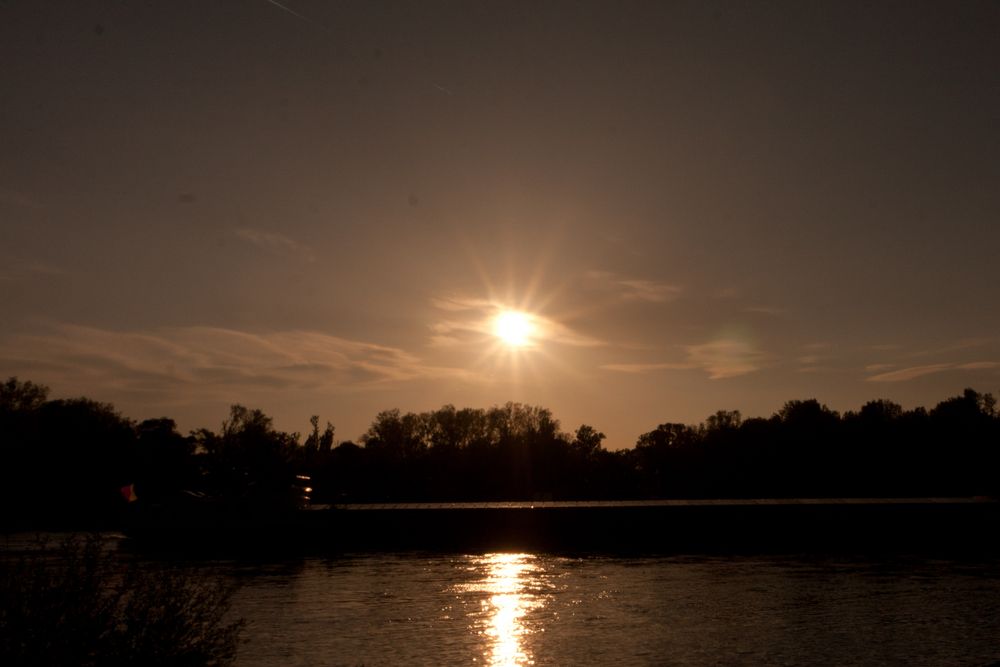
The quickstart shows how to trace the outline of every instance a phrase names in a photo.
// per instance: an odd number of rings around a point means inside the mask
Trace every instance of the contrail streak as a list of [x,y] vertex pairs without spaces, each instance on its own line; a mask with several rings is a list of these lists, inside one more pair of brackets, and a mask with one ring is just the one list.
[[329,32],[327,27],[309,18],[274,0],[265,0],[269,3],[302,20],[315,25],[325,31]]

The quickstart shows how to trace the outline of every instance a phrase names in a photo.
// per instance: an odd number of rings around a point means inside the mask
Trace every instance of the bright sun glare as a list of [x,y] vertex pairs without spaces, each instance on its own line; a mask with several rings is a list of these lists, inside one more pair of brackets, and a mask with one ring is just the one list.
[[498,314],[494,320],[493,329],[494,334],[505,344],[510,347],[523,347],[531,344],[533,335],[536,329],[532,316],[526,313],[511,310],[507,310]]

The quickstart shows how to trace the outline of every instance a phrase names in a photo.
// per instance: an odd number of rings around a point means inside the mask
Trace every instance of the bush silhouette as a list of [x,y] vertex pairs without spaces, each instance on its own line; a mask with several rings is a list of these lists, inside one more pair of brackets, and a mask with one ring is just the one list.
[[194,667],[229,665],[235,658],[243,620],[230,621],[226,618],[234,588],[202,575],[172,571],[161,565],[122,560],[106,549],[98,536],[71,538],[54,548],[41,544],[19,555],[0,552],[0,663],[9,667],[53,665],[107,666],[130,665]]

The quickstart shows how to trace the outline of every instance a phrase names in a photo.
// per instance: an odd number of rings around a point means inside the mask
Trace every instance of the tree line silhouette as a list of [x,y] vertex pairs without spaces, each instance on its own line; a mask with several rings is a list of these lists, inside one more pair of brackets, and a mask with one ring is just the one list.
[[969,389],[928,409],[907,410],[888,400],[874,400],[841,415],[814,399],[789,401],[772,417],[743,419],[739,411],[718,411],[697,426],[666,422],[639,436],[634,448],[611,451],[601,446],[605,436],[587,423],[566,434],[548,409],[514,402],[486,409],[445,407],[422,413],[380,412],[358,442],[336,442],[334,426],[313,417],[307,434],[279,432],[264,412],[235,404],[218,432],[203,428],[183,436],[169,417],[132,422],[109,405],[84,398],[49,400],[47,387],[11,378],[0,385],[0,505],[6,527],[68,526],[112,526],[122,516],[124,486],[145,504],[200,500],[221,502],[248,514],[283,511],[300,505],[308,482],[313,503],[689,498],[816,497],[900,497],[997,495],[1000,458],[1000,421],[994,396]]

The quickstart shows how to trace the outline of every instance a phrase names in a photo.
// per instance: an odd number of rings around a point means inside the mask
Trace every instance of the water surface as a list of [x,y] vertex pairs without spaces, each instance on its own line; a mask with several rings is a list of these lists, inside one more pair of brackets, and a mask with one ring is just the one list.
[[890,559],[800,556],[739,557],[569,558],[543,554],[497,553],[472,555],[393,554],[316,559],[263,567],[233,566],[245,585],[235,598],[234,611],[250,621],[238,664],[244,667],[288,665],[786,665],[985,665],[1000,659],[1000,566],[992,560],[960,560],[897,556]]

